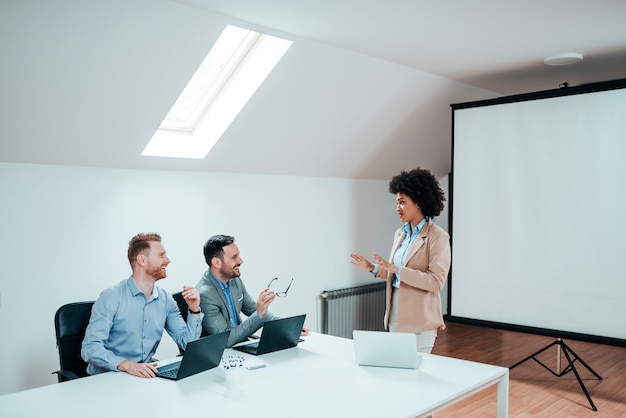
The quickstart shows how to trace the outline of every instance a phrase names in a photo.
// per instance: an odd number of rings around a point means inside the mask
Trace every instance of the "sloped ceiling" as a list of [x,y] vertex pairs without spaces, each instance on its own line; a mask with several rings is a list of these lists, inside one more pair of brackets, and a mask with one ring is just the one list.
[[[402,169],[423,166],[442,176],[451,169],[451,103],[557,88],[564,82],[575,85],[626,77],[626,2],[569,0],[506,2],[498,0],[467,0],[436,2],[421,0],[317,0],[313,2],[286,0],[179,0],[88,1],[4,0],[0,1],[0,103],[2,107],[0,130],[0,162],[12,162],[140,169],[183,170],[372,179],[388,179]],[[179,94],[226,24],[235,24],[294,40],[293,46],[204,161],[139,156],[144,147]],[[568,67],[545,67],[543,57],[560,52],[583,52],[584,62]]]

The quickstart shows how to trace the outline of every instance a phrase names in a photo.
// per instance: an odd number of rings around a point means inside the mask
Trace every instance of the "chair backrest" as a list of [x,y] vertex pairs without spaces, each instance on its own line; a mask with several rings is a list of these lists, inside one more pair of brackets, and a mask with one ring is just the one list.
[[[188,313],[188,306],[182,295],[182,292],[178,292],[173,294],[172,295],[172,296],[177,303],[181,314],[184,320],[187,321]],[[183,354],[185,350],[181,347],[179,345],[179,350],[180,354]]]
[[[171,295],[177,303],[181,314],[184,320],[187,321],[189,310],[188,305],[184,299],[181,292],[178,292]],[[203,328],[201,333],[201,337],[209,335]],[[181,347],[179,347],[180,354],[184,354],[184,349]]]
[[57,311],[55,315],[55,325],[57,346],[59,355],[60,371],[54,372],[58,374],[59,383],[65,381],[87,376],[86,368],[87,364],[81,359],[81,348],[86,329],[90,318],[93,301],[71,303],[61,306]]
[[177,303],[181,314],[184,320],[187,321],[188,311],[188,306],[182,295],[182,292],[178,292],[173,294],[172,295],[174,299]]

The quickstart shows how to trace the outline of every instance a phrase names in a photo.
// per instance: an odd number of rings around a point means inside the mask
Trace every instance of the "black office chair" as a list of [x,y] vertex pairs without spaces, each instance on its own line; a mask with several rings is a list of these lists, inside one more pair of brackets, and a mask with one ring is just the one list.
[[[187,321],[189,310],[188,305],[182,296],[182,292],[178,292],[173,294],[172,295],[174,299],[177,303],[181,314],[184,320]],[[201,335],[201,337],[207,336],[208,334],[203,328]],[[184,353],[184,350],[179,346],[180,355]]]
[[[184,320],[187,321],[188,313],[188,306],[182,295],[182,292],[178,292],[173,294],[172,295],[174,299],[177,303],[181,314]],[[181,355],[185,352],[183,348],[179,346],[179,351]]]
[[181,314],[184,320],[187,321],[188,313],[188,306],[186,302],[183,298],[182,296],[182,292],[178,292],[173,294],[172,295],[174,299],[177,303]]
[[57,311],[55,315],[55,325],[57,346],[59,355],[60,370],[53,372],[53,374],[57,374],[59,383],[88,376],[86,371],[87,365],[81,357],[81,346],[90,317],[93,301],[81,302],[71,303],[61,306]]

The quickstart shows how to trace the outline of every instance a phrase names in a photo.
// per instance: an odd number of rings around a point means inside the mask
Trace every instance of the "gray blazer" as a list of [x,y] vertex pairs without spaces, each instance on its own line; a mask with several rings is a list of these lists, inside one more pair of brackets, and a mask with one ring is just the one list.
[[[256,313],[256,300],[249,294],[240,278],[232,278],[230,282],[230,288],[239,325],[231,329],[229,314],[225,297],[214,275],[208,269],[196,286],[200,293],[200,306],[204,316],[202,324],[204,331],[210,335],[216,334],[230,330],[227,346],[231,347],[235,344],[245,340],[263,326],[263,322],[280,318],[268,311],[263,321]],[[246,319],[242,321],[240,313],[246,315]]]

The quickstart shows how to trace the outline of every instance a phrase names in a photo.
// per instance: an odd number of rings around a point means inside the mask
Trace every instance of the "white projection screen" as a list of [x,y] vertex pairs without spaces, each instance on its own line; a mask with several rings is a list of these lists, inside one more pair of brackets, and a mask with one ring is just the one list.
[[450,193],[450,217],[452,256],[447,320],[551,336],[626,346],[626,79],[468,103],[453,104],[453,148]]

